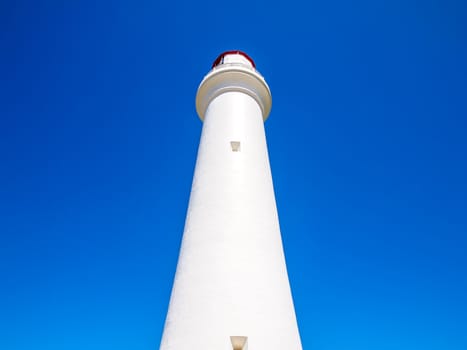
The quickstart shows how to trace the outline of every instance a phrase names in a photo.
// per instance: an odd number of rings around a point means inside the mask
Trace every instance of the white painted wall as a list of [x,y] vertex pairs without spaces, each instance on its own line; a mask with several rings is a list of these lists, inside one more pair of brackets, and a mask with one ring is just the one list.
[[[263,123],[264,114],[256,99],[247,93],[233,90],[216,95],[215,88],[207,92],[215,97],[208,105],[204,115],[204,122],[179,260],[161,345],[161,350],[192,350],[198,348],[212,350],[232,350],[230,336],[248,336],[248,350],[301,350],[301,344],[287,274],[280,233]],[[232,152],[231,141],[240,141],[240,152]],[[208,75],[199,89],[205,88]]]

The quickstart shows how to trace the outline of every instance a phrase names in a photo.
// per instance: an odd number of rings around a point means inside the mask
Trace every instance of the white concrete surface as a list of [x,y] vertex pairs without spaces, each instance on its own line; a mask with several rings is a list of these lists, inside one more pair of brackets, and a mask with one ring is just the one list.
[[301,350],[301,345],[287,273],[274,194],[263,121],[267,116],[271,107],[271,97],[266,83],[248,61],[239,66],[235,57],[228,57],[223,64],[214,68],[201,83],[197,98],[197,109],[204,122],[181,249],[160,350],[191,350],[198,348],[209,350],[230,350],[248,345],[248,350]]

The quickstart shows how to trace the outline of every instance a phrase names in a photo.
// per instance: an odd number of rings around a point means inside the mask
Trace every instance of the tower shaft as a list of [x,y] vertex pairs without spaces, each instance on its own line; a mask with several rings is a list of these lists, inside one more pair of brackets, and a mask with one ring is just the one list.
[[286,350],[300,350],[301,346],[289,284],[281,239],[263,122],[269,112],[271,101],[268,87],[257,71],[237,53],[225,55],[229,63],[220,63],[204,79],[198,91],[197,102],[198,113],[204,121],[179,259],[161,346],[162,350],[190,350],[194,347],[216,350],[246,349],[247,342],[250,349]]

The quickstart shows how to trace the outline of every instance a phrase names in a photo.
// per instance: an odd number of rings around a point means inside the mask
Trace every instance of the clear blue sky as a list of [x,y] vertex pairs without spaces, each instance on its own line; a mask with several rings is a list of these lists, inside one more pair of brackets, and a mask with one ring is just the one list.
[[304,350],[467,350],[467,3],[447,0],[231,2],[213,1],[6,1],[0,3],[0,344],[1,350],[125,350],[158,349],[173,279],[202,124],[195,114],[194,101],[197,86],[217,55],[224,50],[241,49],[251,55],[270,84],[274,105],[266,129],[285,250]]

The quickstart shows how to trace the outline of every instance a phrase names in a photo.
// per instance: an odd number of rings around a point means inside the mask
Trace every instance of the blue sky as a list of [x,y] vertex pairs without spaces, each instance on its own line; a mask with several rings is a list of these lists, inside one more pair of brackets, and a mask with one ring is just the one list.
[[462,1],[285,1],[213,2],[111,1],[4,1],[0,4],[0,348],[6,350],[149,349],[158,348],[172,284],[202,124],[196,116],[194,101],[197,86],[219,52],[240,48],[252,56],[273,91],[273,110],[265,125],[288,268],[304,348],[318,350],[416,349],[465,350],[467,341],[467,7]]

